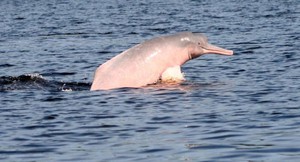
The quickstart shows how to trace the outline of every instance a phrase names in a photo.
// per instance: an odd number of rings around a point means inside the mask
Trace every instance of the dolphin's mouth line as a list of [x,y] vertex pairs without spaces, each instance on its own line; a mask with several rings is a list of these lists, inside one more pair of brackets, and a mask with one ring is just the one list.
[[211,49],[203,47],[202,48],[208,51],[213,51],[211,52],[217,51],[218,53],[218,50]]
[[202,48],[209,51],[219,51],[211,48],[208,48],[201,46],[200,47]]
[[202,48],[210,53],[220,54],[227,55],[232,55],[233,53],[233,51],[220,48],[221,47],[216,47],[216,49],[214,48],[209,48],[201,46]]
[[207,48],[207,47],[202,46],[198,46],[206,50],[211,51],[215,51],[217,50]]

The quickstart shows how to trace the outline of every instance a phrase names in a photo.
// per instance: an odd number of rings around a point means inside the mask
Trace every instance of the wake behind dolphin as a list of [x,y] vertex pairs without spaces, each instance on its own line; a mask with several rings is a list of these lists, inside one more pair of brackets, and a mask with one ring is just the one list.
[[95,73],[94,79],[90,90],[104,90],[125,87],[140,87],[155,83],[159,80],[168,80],[173,78],[181,80],[184,80],[181,71],[181,65],[188,61],[196,58],[204,54],[213,53],[211,54],[233,55],[233,51],[224,49],[213,45],[209,44],[207,39],[204,35],[199,33],[184,32],[172,35],[154,38],[137,45],[129,49],[114,57],[110,60],[99,66]]
[[87,90],[89,89],[91,85],[90,83],[76,82],[68,82],[49,80],[45,79],[42,75],[34,73],[30,74],[25,74],[18,76],[0,76],[0,92],[7,91],[28,90],[38,90],[54,92],[65,91],[82,91]]

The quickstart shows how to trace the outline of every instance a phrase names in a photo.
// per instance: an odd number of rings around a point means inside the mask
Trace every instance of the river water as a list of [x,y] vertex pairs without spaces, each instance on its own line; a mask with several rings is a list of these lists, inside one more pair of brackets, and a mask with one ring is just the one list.
[[[66,0],[35,1],[1,0],[0,6],[0,161],[123,161],[211,161],[216,162],[249,161],[253,162],[296,161],[300,158],[300,46],[299,41],[300,1],[296,0],[274,1],[204,0],[126,1]],[[182,31],[202,32],[207,35],[211,43],[235,51],[234,56],[206,55],[186,63],[182,68],[185,74],[186,81],[179,85],[157,85],[134,89],[124,88],[107,91],[89,91],[95,69],[111,57],[145,40]]]

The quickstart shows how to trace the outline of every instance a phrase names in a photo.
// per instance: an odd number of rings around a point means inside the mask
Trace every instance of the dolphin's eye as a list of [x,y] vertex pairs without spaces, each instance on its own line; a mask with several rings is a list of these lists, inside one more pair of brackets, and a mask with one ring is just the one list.
[[202,46],[202,43],[200,42],[198,42],[198,46]]

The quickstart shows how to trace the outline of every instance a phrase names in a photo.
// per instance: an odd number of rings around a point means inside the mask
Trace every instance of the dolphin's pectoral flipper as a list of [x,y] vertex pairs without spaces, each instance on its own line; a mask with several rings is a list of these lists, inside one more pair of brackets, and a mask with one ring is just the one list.
[[162,74],[161,77],[161,81],[164,82],[181,82],[185,80],[184,75],[181,71],[181,67],[179,66],[168,67]]

